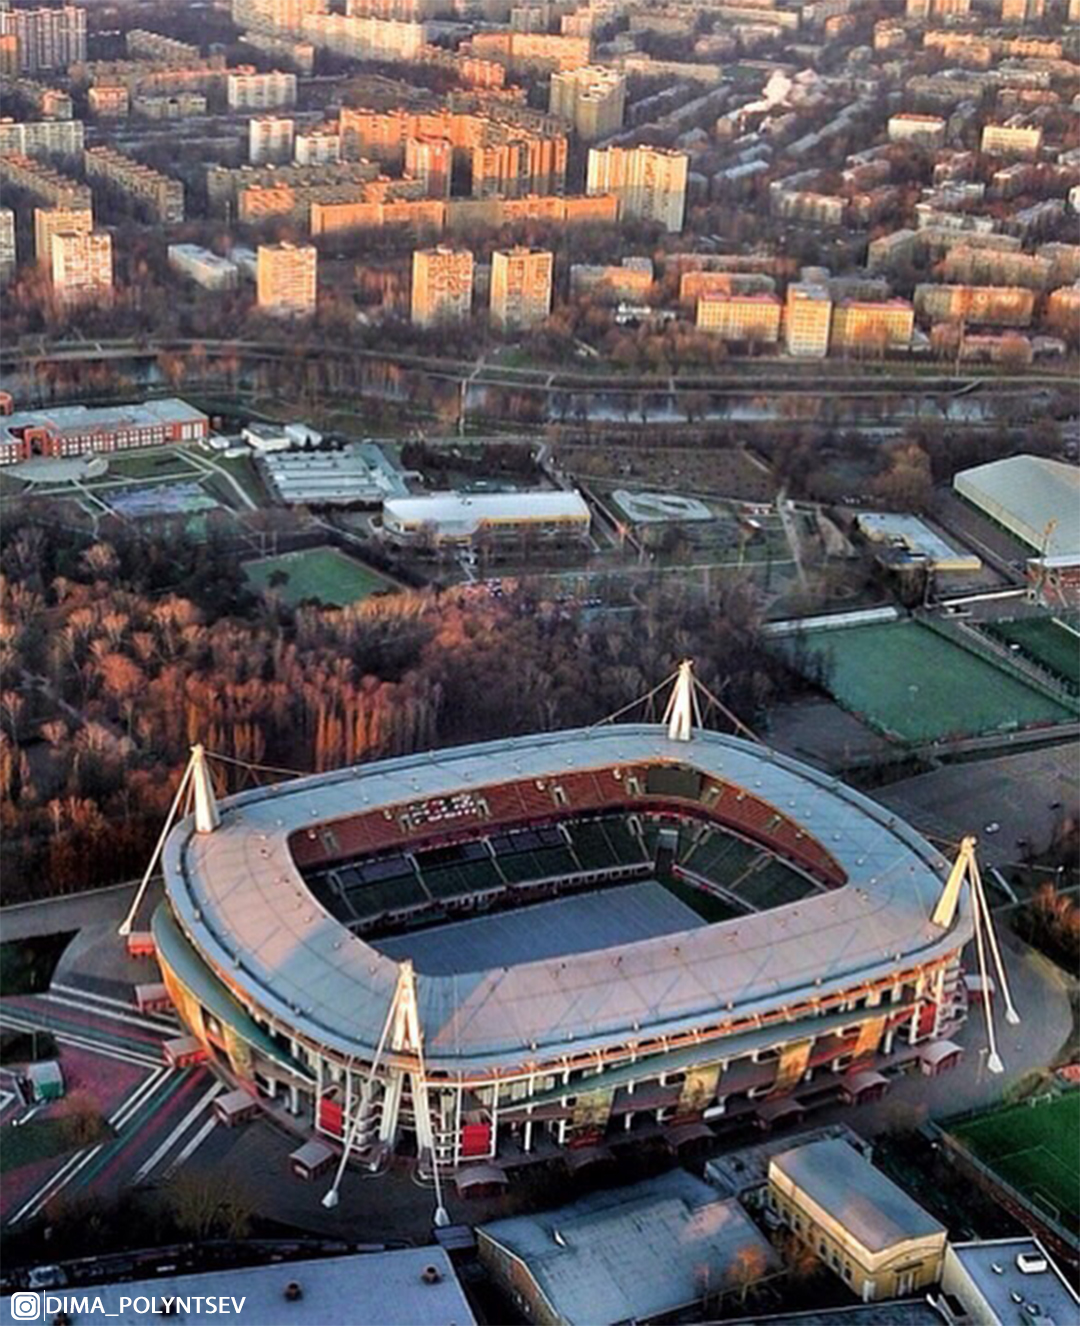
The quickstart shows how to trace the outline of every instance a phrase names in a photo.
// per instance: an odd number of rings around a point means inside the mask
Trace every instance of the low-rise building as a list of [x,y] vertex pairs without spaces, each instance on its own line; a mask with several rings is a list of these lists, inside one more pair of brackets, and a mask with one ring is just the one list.
[[779,298],[773,294],[739,295],[715,293],[703,295],[697,302],[697,325],[700,330],[711,332],[728,341],[741,341],[774,344],[779,341],[783,306]]
[[767,1205],[779,1219],[865,1302],[903,1297],[940,1283],[946,1246],[946,1229],[845,1140],[828,1139],[793,1148],[770,1160]]
[[1080,1321],[1080,1298],[1037,1239],[1023,1237],[949,1244],[946,1251],[942,1289],[960,1304],[966,1315],[961,1319],[972,1326],[1014,1326],[1019,1321],[1062,1323]]
[[1041,149],[1043,132],[1041,127],[1009,124],[990,124],[983,128],[980,144],[981,150],[984,154],[998,156],[1015,156],[1029,158],[1036,157]]
[[829,350],[843,354],[883,354],[890,351],[905,351],[909,349],[914,328],[914,309],[910,302],[898,299],[879,301],[844,300],[833,306]]
[[122,118],[128,115],[130,108],[130,93],[128,87],[121,85],[102,85],[89,88],[87,95],[90,114],[96,118]]
[[511,545],[554,545],[587,540],[591,521],[590,509],[578,492],[546,491],[471,493],[450,492],[389,500],[383,505],[383,537],[397,546],[440,555],[484,547],[494,550]]
[[181,399],[170,398],[129,405],[94,407],[79,405],[60,406],[39,410],[14,413],[0,420],[0,464],[9,464],[36,457],[69,457],[112,452],[182,442],[197,442],[209,436],[210,426],[208,417]]
[[193,244],[173,244],[168,247],[168,260],[171,267],[186,276],[205,289],[218,291],[236,288],[239,282],[239,273],[235,263],[201,246]]
[[542,1326],[608,1326],[628,1322],[653,1323],[698,1307],[706,1297],[713,1306],[728,1293],[733,1309],[749,1287],[780,1269],[777,1255],[735,1199],[721,1200],[709,1185],[679,1169],[642,1183],[595,1193],[557,1210],[496,1221],[477,1228],[480,1261],[528,1320]]
[[893,142],[912,142],[919,146],[934,150],[944,147],[946,137],[946,121],[941,117],[926,114],[902,113],[890,117],[888,124],[888,139]]

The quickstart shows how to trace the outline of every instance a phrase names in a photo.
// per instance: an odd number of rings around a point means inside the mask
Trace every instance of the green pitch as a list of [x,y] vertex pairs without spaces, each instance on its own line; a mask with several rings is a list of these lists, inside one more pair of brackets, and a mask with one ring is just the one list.
[[[802,646],[809,660],[821,660],[826,666],[824,686],[841,705],[874,727],[907,743],[974,735],[1062,721],[1071,717],[1069,709],[975,654],[912,620],[806,632]],[[784,651],[796,662],[799,648],[789,639],[783,642]]]
[[[295,606],[306,600],[314,599],[331,606],[343,606],[365,598],[378,590],[394,588],[390,581],[331,546],[258,559],[244,563],[244,573],[250,584],[261,593],[276,592],[287,606]],[[286,580],[276,584],[275,572],[287,576]]]
[[988,626],[990,633],[1007,643],[1019,645],[1022,652],[1075,687],[1080,686],[1080,636],[1050,618],[1034,617],[1008,622],[995,622]]
[[1080,1229],[1080,1092],[1074,1091],[1033,1105],[1025,1104],[995,1110],[947,1128],[973,1155],[1031,1202],[1073,1230]]

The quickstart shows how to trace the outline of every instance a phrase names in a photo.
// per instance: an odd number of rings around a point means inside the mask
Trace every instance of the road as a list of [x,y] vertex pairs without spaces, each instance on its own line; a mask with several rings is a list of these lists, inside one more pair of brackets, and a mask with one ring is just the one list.
[[138,881],[130,881],[100,889],[0,907],[0,943],[32,937],[79,930],[87,926],[114,920],[118,926],[131,902]]

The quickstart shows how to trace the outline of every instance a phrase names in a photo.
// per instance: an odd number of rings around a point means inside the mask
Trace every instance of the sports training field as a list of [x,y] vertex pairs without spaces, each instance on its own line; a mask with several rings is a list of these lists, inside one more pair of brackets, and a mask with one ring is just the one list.
[[[273,589],[287,605],[294,606],[306,600],[315,599],[332,606],[343,606],[367,597],[377,590],[393,588],[392,584],[376,572],[350,558],[336,548],[321,547],[303,551],[258,559],[244,563],[245,576],[255,589],[265,593]],[[276,571],[289,577],[282,584],[270,585]]]
[[1034,1105],[1024,1104],[998,1109],[947,1128],[972,1154],[1028,1200],[1074,1231],[1080,1227],[1080,1167],[1078,1163],[1077,1140],[1080,1135],[1080,1092],[1074,1091]]
[[[826,661],[825,687],[840,704],[878,729],[907,743],[974,735],[1066,720],[1072,716],[1066,707],[1041,694],[1038,690],[917,622],[911,620],[806,632],[802,643],[810,658]],[[782,643],[789,655],[796,647],[790,639]]]
[[1034,617],[1008,622],[996,622],[987,626],[991,633],[1007,643],[1019,645],[1022,652],[1069,683],[1074,689],[1080,686],[1080,637],[1053,619],[1042,617]]

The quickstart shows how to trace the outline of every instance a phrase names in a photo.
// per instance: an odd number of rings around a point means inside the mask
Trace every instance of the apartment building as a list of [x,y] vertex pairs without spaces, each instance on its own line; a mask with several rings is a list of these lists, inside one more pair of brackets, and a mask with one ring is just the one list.
[[73,100],[68,92],[32,79],[18,77],[17,73],[7,74],[0,69],[4,79],[3,94],[30,111],[35,118],[71,121],[74,116]]
[[286,164],[293,160],[295,136],[295,122],[292,118],[277,116],[254,116],[248,122],[248,160],[252,165],[275,164]]
[[1031,158],[1037,157],[1041,149],[1043,134],[1042,127],[1006,124],[989,124],[983,128],[980,144],[981,151],[986,155]]
[[584,67],[590,63],[591,42],[589,37],[585,37],[509,31],[477,32],[464,46],[469,55],[503,64],[511,73],[524,75],[563,71]]
[[1045,0],[1001,0],[1000,18],[1003,24],[1007,25],[1022,24],[1041,21],[1045,13]]
[[16,227],[14,210],[3,206],[0,210],[0,284],[7,284],[17,267],[16,244]]
[[906,0],[905,13],[908,19],[941,19],[966,17],[970,12],[972,0]]
[[697,301],[697,327],[701,330],[714,334],[726,341],[777,344],[780,337],[783,304],[780,299],[773,294],[735,295],[716,292],[704,295]]
[[111,302],[113,287],[113,261],[111,236],[107,232],[55,231],[51,237],[51,279],[56,300],[66,309],[89,304],[101,305]]
[[547,318],[551,311],[554,256],[550,251],[523,247],[494,251],[492,258],[490,298],[491,320],[502,329],[521,329],[534,326]]
[[[242,197],[255,189],[276,190],[291,190],[298,200],[302,198],[309,205],[316,201],[329,202],[346,186],[360,186],[378,178],[380,171],[378,163],[366,161],[333,164],[323,167],[306,167],[297,165],[225,167],[216,165],[207,169],[207,194],[211,213],[218,216],[235,217],[240,214]],[[355,187],[353,196],[360,196],[360,188]]]
[[259,245],[257,252],[257,301],[259,309],[277,316],[307,316],[315,311],[317,297],[317,249],[312,245],[295,245],[288,242],[271,245]]
[[1037,294],[1032,290],[1017,286],[988,286],[921,284],[914,288],[914,309],[919,316],[933,322],[963,322],[970,325],[986,325],[1006,327],[1025,327],[1031,324]]
[[235,263],[201,246],[193,244],[174,244],[167,247],[169,266],[203,288],[215,291],[234,289],[239,283],[239,270]]
[[130,93],[128,88],[122,85],[90,87],[87,94],[90,114],[95,118],[122,118],[128,115],[130,110]]
[[204,94],[191,91],[182,91],[171,94],[136,95],[131,102],[132,113],[139,117],[156,121],[172,121],[189,119],[206,114],[208,109],[207,98]]
[[137,212],[146,220],[160,224],[174,224],[184,220],[184,193],[182,183],[122,154],[111,147],[100,146],[87,149],[84,155],[85,171],[92,184],[100,184],[116,192]]
[[573,264],[570,269],[570,290],[573,295],[585,293],[610,300],[626,300],[640,302],[650,289],[654,281],[654,270],[652,260],[646,257],[630,257],[623,259],[621,265]]
[[310,76],[314,71],[315,50],[312,43],[250,30],[242,35],[241,41],[264,54],[271,55],[276,64],[290,67],[301,76]]
[[91,207],[92,194],[88,186],[57,171],[46,163],[17,153],[0,154],[0,181],[8,187],[26,195],[30,201],[52,206]]
[[834,353],[861,355],[882,355],[889,352],[909,350],[914,328],[914,308],[906,301],[897,299],[881,301],[844,300],[834,305],[830,333],[830,350]]
[[296,134],[293,156],[297,166],[308,167],[337,164],[341,159],[341,138],[335,126],[314,129]]
[[909,142],[928,149],[937,150],[944,147],[946,139],[946,121],[941,117],[926,114],[902,113],[890,117],[887,129],[889,142]]
[[93,229],[93,216],[91,207],[79,208],[54,207],[34,209],[35,259],[42,264],[52,264],[52,238],[55,233],[89,234]]
[[472,179],[471,196],[478,198],[504,197],[512,198],[561,192],[565,185],[567,146],[566,137],[550,138],[523,136],[505,139],[476,146],[471,153]]
[[200,49],[195,45],[174,39],[166,35],[143,29],[132,29],[125,34],[125,45],[127,53],[132,59],[141,59],[163,64],[185,67],[202,60]]
[[578,69],[556,72],[550,77],[549,112],[571,122],[578,136],[585,142],[595,141],[617,133],[623,124],[626,96],[626,78],[622,73],[605,67],[590,65]]
[[784,343],[788,354],[800,357],[824,358],[828,354],[833,304],[827,287],[799,281],[788,286],[784,320]]
[[587,190],[588,195],[614,195],[619,201],[620,218],[659,222],[670,233],[680,232],[683,226],[689,161],[687,154],[665,148],[639,146],[634,148],[612,147],[601,149],[591,148],[588,157]]
[[250,67],[242,67],[228,73],[226,84],[227,104],[230,110],[269,110],[295,106],[297,99],[297,78],[294,73],[279,71],[261,73]]
[[76,6],[66,5],[58,8],[0,9],[0,35],[15,36],[16,42],[18,72],[32,74],[49,70],[66,70],[70,64],[86,59],[87,49],[86,9]]
[[349,59],[406,62],[421,61],[426,49],[424,23],[327,13],[306,15],[302,27],[302,35],[314,45]]
[[9,118],[0,119],[0,155],[19,155],[36,159],[79,159],[84,149],[84,123],[80,120],[41,120],[17,122]]
[[426,197],[445,199],[450,195],[452,177],[453,149],[449,139],[440,137],[408,137],[405,143],[405,158],[404,165],[405,175],[420,182]]
[[467,319],[471,311],[474,264],[472,251],[442,246],[430,249],[414,251],[412,269],[411,320],[414,325],[426,328]]

